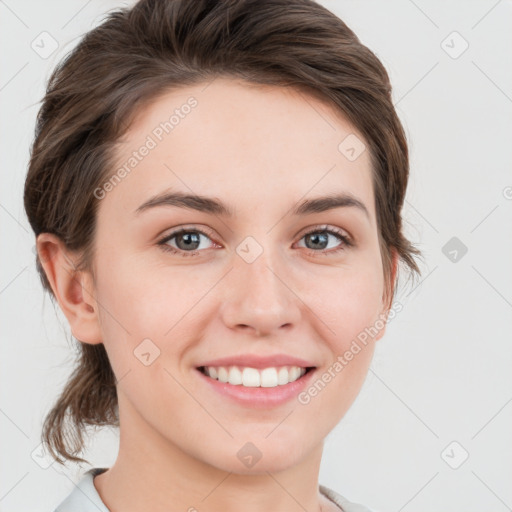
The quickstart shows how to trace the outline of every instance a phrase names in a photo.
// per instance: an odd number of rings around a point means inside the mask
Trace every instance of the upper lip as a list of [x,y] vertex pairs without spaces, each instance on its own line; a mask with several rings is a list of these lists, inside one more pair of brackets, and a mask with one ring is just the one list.
[[285,354],[278,354],[266,356],[260,356],[253,354],[243,354],[241,355],[220,358],[202,363],[199,367],[206,366],[220,367],[221,366],[227,367],[232,366],[248,367],[260,369],[271,367],[284,366],[295,366],[307,368],[310,367],[316,367],[310,361]]

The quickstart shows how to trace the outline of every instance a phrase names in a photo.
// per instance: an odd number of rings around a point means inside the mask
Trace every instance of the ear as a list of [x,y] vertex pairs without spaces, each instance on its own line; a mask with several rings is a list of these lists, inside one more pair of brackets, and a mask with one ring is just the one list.
[[36,244],[38,255],[59,306],[69,322],[72,334],[79,341],[91,344],[97,344],[102,342],[98,311],[98,306],[96,302],[92,276],[89,272],[76,270],[75,261],[76,255],[67,250],[61,239],[54,234],[42,233],[37,237]]
[[[391,269],[391,275],[388,292],[388,297],[392,297],[393,291],[395,284],[399,259],[399,255],[396,249],[392,248],[391,251],[392,262]],[[379,313],[385,317],[383,321],[387,322],[389,311],[392,305],[391,300],[386,305],[383,294],[382,303],[382,311]],[[374,341],[380,340],[385,333],[386,327],[385,323],[384,326],[379,332],[374,339]],[[383,318],[380,315],[379,318]]]

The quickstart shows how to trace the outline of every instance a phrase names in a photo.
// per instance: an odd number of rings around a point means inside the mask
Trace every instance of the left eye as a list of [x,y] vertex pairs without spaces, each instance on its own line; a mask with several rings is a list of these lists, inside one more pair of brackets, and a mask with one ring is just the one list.
[[[340,245],[340,239],[342,243],[341,245],[348,244],[346,237],[336,232],[328,230],[318,230],[316,231],[310,232],[304,235],[300,240],[305,240],[305,247],[308,249],[315,249],[322,250],[331,249]],[[329,237],[333,243],[329,245]]]

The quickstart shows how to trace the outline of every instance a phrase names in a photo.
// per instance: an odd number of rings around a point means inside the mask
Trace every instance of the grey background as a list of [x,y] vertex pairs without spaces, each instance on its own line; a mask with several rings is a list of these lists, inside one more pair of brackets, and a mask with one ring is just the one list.
[[[509,168],[512,161],[512,58],[511,1],[327,0],[320,2],[338,14],[379,57],[390,73],[396,107],[407,133],[411,152],[411,179],[404,212],[407,234],[426,256],[422,279],[416,288],[404,286],[397,297],[404,309],[389,323],[386,335],[379,341],[368,378],[353,407],[326,441],[319,481],[351,499],[383,511],[512,511],[512,342],[511,331],[512,293],[512,175]],[[104,12],[127,2],[74,0],[45,2],[0,0],[1,71],[0,76],[0,152],[1,156],[0,221],[2,235],[0,277],[1,350],[0,440],[0,511],[51,511],[70,491],[87,466],[62,467],[39,455],[41,421],[69,375],[74,355],[70,347],[70,331],[64,316],[43,294],[34,263],[34,238],[23,210],[22,192],[35,118],[49,72],[86,31],[101,21]],[[117,433],[108,429],[94,435],[86,456],[94,466],[111,466],[117,453]],[[49,57],[52,43],[45,31],[59,44]]]

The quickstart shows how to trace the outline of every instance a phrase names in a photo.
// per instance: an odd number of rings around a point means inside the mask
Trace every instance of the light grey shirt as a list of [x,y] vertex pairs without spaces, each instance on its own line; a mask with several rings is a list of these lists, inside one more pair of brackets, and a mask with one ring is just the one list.
[[[99,495],[94,485],[93,480],[95,476],[107,470],[109,468],[92,468],[86,472],[75,486],[71,493],[59,505],[54,512],[110,512]],[[320,484],[319,488],[321,493],[336,504],[344,512],[378,512],[369,508],[359,504],[351,502],[336,492]]]

